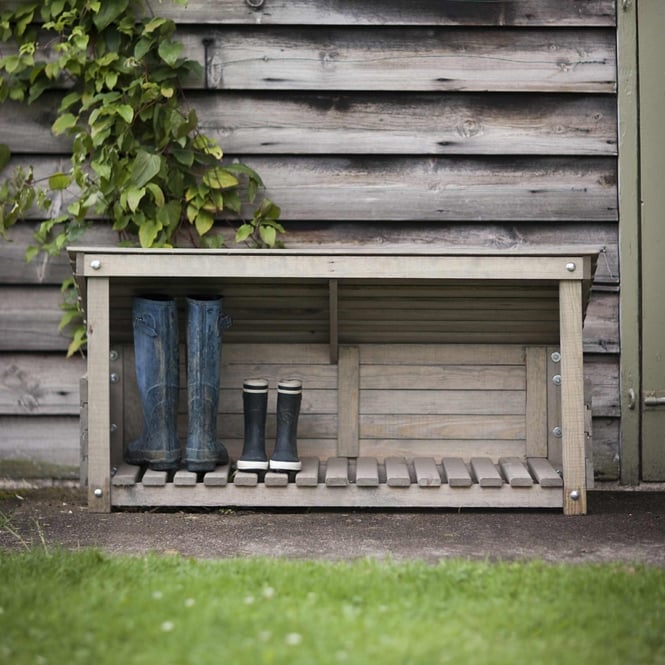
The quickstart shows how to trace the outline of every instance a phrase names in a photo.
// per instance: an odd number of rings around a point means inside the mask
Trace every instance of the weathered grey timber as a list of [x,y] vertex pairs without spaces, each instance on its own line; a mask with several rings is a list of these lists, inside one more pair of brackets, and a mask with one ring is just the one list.
[[[192,1],[186,7],[149,1],[148,10],[174,17],[188,52],[207,69],[208,80],[191,81],[187,95],[209,133],[219,139],[230,159],[241,157],[259,170],[271,195],[282,207],[288,247],[345,246],[533,247],[562,244],[604,245],[584,327],[585,373],[592,385],[594,465],[598,479],[615,479],[618,473],[620,396],[619,379],[619,243],[617,191],[616,4],[613,0],[528,0],[521,2],[479,3],[424,0],[385,2],[310,0],[267,0],[257,12],[240,0]],[[0,242],[0,386],[0,428],[9,439],[2,457],[49,438],[66,459],[79,447],[76,431],[78,359],[73,366],[62,358],[68,337],[58,331],[58,283],[70,273],[65,258],[23,264],[23,250],[29,239],[28,227],[17,230],[15,243]],[[0,109],[0,142],[8,143],[16,155],[14,163],[35,164],[39,176],[67,166],[68,139],[49,134],[60,92],[55,92],[28,108],[5,104]],[[312,290],[293,311],[301,336],[314,342],[327,333],[321,322],[329,302]],[[255,291],[231,304],[247,323],[264,307],[263,322],[276,322],[285,311],[282,303],[275,311]],[[317,414],[316,428],[305,413],[303,423],[322,441],[334,436],[339,426],[330,412]],[[105,220],[97,221],[85,244],[110,245],[116,239]],[[322,382],[316,402],[329,411],[334,405],[329,402]],[[423,329],[424,341],[442,324],[431,319]],[[494,308],[499,328],[507,311]],[[330,381],[317,370],[316,381]],[[230,405],[232,388],[222,398]],[[379,428],[370,418],[367,431]]]

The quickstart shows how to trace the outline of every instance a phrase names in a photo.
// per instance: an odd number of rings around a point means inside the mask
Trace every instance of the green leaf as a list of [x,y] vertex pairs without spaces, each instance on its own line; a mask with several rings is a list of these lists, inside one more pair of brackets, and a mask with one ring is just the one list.
[[242,224],[237,230],[235,236],[235,242],[239,243],[244,241],[251,236],[253,230],[253,226],[249,224]]
[[165,199],[164,194],[161,188],[157,184],[153,183],[147,183],[146,188],[151,192],[154,201],[156,205],[160,208],[165,205]]
[[75,354],[77,352],[83,347],[84,347],[87,341],[86,336],[86,330],[85,326],[81,326],[75,330],[73,334],[72,340],[68,346],[67,355],[68,358]]
[[108,27],[113,21],[126,11],[130,0],[105,0],[99,4],[101,5],[99,11],[93,15],[93,21],[97,29],[101,31]]
[[130,177],[132,182],[135,186],[140,188],[147,184],[150,180],[158,174],[161,168],[162,162],[161,157],[143,150],[139,150],[136,158],[132,166]]
[[199,212],[199,213],[195,220],[195,226],[197,231],[200,236],[203,236],[210,231],[214,224],[214,220],[213,216],[206,212]]
[[128,124],[132,123],[134,117],[134,113],[133,109],[130,105],[124,104],[116,107],[116,113],[122,117],[124,121]]
[[76,117],[71,113],[64,113],[53,123],[52,128],[53,133],[57,136],[72,128],[76,125]]
[[139,228],[139,240],[141,247],[148,248],[152,246],[158,234],[162,227],[156,220],[146,220]]
[[192,166],[194,159],[194,153],[190,150],[177,148],[172,150],[172,154],[179,163],[185,166]]
[[130,186],[126,192],[127,205],[132,212],[136,212],[142,199],[146,193],[146,189],[144,187],[140,187]]
[[213,189],[224,189],[238,186],[238,181],[236,177],[230,173],[223,167],[214,167],[206,172],[203,177],[202,180],[207,186]]
[[169,40],[163,40],[158,47],[158,53],[162,60],[170,66],[175,66],[183,48],[183,44]]
[[60,172],[54,174],[49,177],[48,183],[51,190],[63,190],[67,188],[71,182],[71,177],[67,174]]
[[262,225],[259,229],[259,233],[261,238],[265,244],[269,247],[273,247],[275,243],[276,239],[276,231],[275,227]]

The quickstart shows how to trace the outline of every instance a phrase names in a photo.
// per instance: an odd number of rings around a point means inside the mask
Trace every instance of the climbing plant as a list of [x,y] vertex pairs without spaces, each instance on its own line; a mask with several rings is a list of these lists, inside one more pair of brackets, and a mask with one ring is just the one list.
[[[221,146],[201,130],[196,111],[187,104],[183,84],[201,77],[201,65],[183,55],[183,44],[176,39],[174,21],[149,14],[140,0],[46,0],[22,3],[0,12],[0,42],[4,43],[0,63],[0,99],[31,104],[50,89],[63,91],[52,130],[54,134],[71,136],[71,158],[67,169],[36,179],[32,166],[10,170],[11,151],[0,144],[0,235],[4,235],[34,207],[42,208],[46,218],[37,228],[26,258],[30,259],[40,251],[57,254],[81,237],[94,219],[110,219],[121,243],[152,247],[194,246],[215,248],[224,244],[219,219],[234,224],[236,242],[272,247],[278,243],[280,208],[262,194],[263,184],[259,175],[244,163],[225,163]],[[75,300],[66,299],[63,326],[76,318]],[[84,331],[79,327],[69,350],[70,355],[85,343]],[[65,209],[56,212],[51,204],[55,192],[68,202]],[[187,0],[171,0],[183,6]]]

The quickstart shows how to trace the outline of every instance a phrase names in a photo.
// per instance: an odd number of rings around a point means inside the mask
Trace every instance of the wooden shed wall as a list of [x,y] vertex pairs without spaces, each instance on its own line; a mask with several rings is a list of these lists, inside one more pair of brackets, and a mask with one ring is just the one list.
[[[444,246],[527,247],[542,244],[604,245],[584,328],[585,372],[592,385],[594,460],[598,480],[619,477],[619,412],[618,251],[616,64],[616,9],[614,0],[525,0],[518,2],[478,2],[449,0],[267,0],[255,11],[242,0],[190,1],[188,7],[150,2],[153,11],[175,18],[187,55],[202,62],[205,76],[188,82],[188,100],[197,110],[206,131],[220,141],[228,159],[240,158],[261,172],[270,196],[282,207],[287,246],[429,244]],[[59,283],[70,269],[63,258],[24,264],[22,255],[31,233],[27,224],[14,234],[14,243],[0,243],[0,458],[40,457],[72,466],[78,463],[78,381],[84,370],[83,359],[64,360],[67,338],[57,332]],[[29,108],[7,104],[0,107],[0,142],[10,144],[17,163],[34,164],[39,175],[66,163],[68,142],[49,133],[60,94],[54,92]],[[102,219],[84,242],[112,245],[114,237]]]

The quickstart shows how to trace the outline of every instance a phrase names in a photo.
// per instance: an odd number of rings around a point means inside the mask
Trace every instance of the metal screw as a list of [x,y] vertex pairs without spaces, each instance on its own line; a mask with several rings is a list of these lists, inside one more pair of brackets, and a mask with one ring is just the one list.
[[118,374],[116,373],[111,373],[110,376],[110,382],[113,384],[118,383],[120,379]]
[[552,381],[556,386],[561,385],[562,379],[561,380],[561,375],[557,374],[558,375],[553,376]]
[[578,501],[580,497],[580,492],[577,490],[572,490],[569,495],[571,500],[576,501]]
[[258,9],[262,7],[264,3],[264,0],[245,0],[246,4],[253,9]]
[[552,434],[557,438],[561,438],[562,436],[562,431],[561,427],[557,426],[552,429]]
[[110,426],[110,431],[111,433],[115,433],[118,429],[118,425],[114,423],[113,422]]
[[90,266],[93,270],[99,270],[101,267],[101,261],[97,259],[91,261]]
[[570,262],[566,264],[566,270],[570,272],[574,272],[576,268],[576,264],[574,262]]
[[111,350],[109,356],[111,361],[117,361],[119,357],[119,355],[118,351],[114,350]]
[[94,491],[94,496],[98,498],[102,497],[103,495],[103,490],[100,488],[96,488]]
[[561,359],[561,354],[557,351],[556,351],[551,354],[551,360],[555,363],[559,363]]

